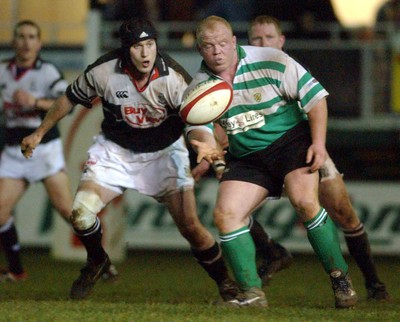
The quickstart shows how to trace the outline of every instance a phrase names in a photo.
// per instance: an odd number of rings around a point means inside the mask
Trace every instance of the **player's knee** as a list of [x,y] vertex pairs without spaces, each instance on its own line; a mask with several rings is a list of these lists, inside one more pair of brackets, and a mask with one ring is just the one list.
[[104,208],[104,204],[98,195],[92,192],[80,191],[76,195],[74,200],[72,214],[70,220],[74,228],[80,230],[84,230],[88,229],[93,226],[96,220],[98,213]]
[[215,225],[219,231],[229,231],[232,224],[232,223],[236,223],[237,219],[234,215],[234,214],[223,210],[222,208],[218,207],[216,207],[213,212],[214,222]]
[[293,206],[298,214],[299,214],[300,218],[311,218],[319,211],[321,206],[320,205],[316,199],[312,198],[308,199],[306,198],[302,198],[301,200],[297,200],[297,202],[293,202]]

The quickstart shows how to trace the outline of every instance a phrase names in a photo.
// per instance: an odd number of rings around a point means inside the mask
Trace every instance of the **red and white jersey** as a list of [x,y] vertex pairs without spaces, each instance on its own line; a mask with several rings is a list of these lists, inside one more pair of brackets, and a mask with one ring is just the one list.
[[[31,133],[41,124],[46,112],[39,111],[31,107],[18,105],[13,102],[13,95],[16,90],[22,89],[30,93],[37,98],[46,98],[55,99],[64,93],[68,85],[61,73],[53,64],[38,58],[30,69],[18,70],[14,58],[0,62],[0,94],[3,108],[5,127],[6,127],[5,140],[5,145],[19,145],[23,138]],[[58,127],[54,127],[44,138],[41,143],[45,143],[59,137]]]
[[101,97],[104,116],[102,124],[102,131],[106,139],[110,140],[124,148],[137,152],[154,152],[164,149],[179,139],[185,126],[178,113],[183,93],[191,79],[188,73],[168,55],[158,53],[152,75],[147,85],[142,90],[137,87],[124,62],[122,50],[118,49],[101,57],[93,64],[88,67],[67,89],[67,96],[73,102],[91,108],[93,100],[97,97]]

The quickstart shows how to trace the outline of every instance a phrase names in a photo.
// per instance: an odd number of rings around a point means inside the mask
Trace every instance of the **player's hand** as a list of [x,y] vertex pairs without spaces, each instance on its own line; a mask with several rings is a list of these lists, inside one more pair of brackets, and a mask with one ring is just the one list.
[[36,99],[33,95],[26,91],[21,89],[17,89],[13,94],[13,99],[14,103],[20,106],[27,107],[35,108],[35,105]]
[[197,163],[200,163],[202,159],[204,159],[210,163],[211,164],[212,164],[214,160],[222,160],[224,159],[224,155],[227,151],[222,151],[214,147],[209,146],[207,143],[202,142],[193,139],[189,142],[197,149]]
[[30,135],[26,137],[22,140],[21,147],[21,153],[28,159],[32,157],[33,156],[33,152],[37,145],[39,145],[42,139],[42,137],[35,132]]
[[191,172],[193,177],[196,182],[199,182],[201,178],[202,177],[207,173],[210,168],[210,163],[204,159],[194,167]]
[[325,146],[323,145],[312,144],[309,148],[307,152],[306,161],[310,166],[309,170],[312,172],[318,171],[325,163],[328,154],[327,153]]
[[[202,159],[200,163],[192,169],[192,173],[191,171],[193,177],[196,182],[199,182],[201,178],[202,177],[207,173],[210,168],[210,163],[204,159]],[[215,176],[218,180],[221,179],[223,173],[225,169],[225,161],[221,160],[215,160],[217,161],[213,161],[212,166],[215,173]]]

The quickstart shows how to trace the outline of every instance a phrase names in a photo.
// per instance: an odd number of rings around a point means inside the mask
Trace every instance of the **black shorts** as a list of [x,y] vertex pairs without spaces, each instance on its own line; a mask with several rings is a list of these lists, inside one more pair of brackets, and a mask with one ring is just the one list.
[[303,122],[296,126],[264,150],[258,151],[245,156],[238,158],[228,153],[226,157],[227,162],[227,166],[223,175],[221,181],[235,180],[253,183],[263,187],[269,191],[269,197],[280,197],[282,192],[284,180],[285,176],[293,170],[307,166],[306,161],[306,157],[307,151],[311,144],[311,136],[308,122]]

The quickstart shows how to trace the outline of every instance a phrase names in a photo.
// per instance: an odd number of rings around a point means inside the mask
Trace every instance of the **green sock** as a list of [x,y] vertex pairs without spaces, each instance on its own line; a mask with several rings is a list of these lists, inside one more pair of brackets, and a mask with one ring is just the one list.
[[240,284],[241,289],[246,290],[250,289],[252,287],[262,288],[262,283],[257,273],[256,262],[256,252],[254,243],[247,226],[242,228],[224,235],[220,235],[221,247],[225,258],[229,264],[232,270],[236,280]]
[[348,266],[342,254],[339,241],[338,233],[335,225],[323,207],[318,214],[312,219],[303,223],[304,226],[307,230],[307,234],[309,241],[327,273],[333,270],[338,269],[342,270],[345,274],[348,270]]

